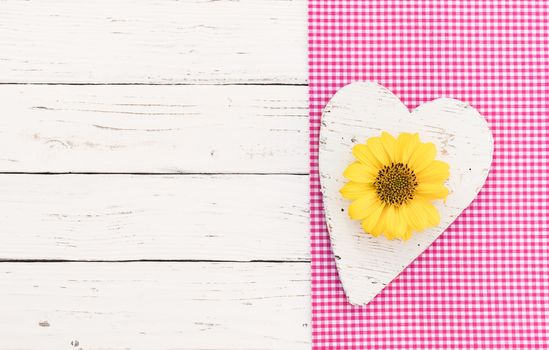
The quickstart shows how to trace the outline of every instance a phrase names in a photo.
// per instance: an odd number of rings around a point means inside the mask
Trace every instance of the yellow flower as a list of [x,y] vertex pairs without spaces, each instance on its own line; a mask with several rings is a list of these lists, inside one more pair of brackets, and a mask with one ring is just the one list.
[[449,167],[447,163],[435,159],[436,149],[434,143],[421,143],[418,134],[402,133],[396,138],[386,132],[382,132],[381,136],[369,138],[365,144],[357,144],[352,151],[357,160],[346,168],[343,175],[350,181],[340,190],[342,196],[353,201],[348,208],[350,219],[361,220],[364,231],[375,236],[383,234],[390,240],[397,238],[405,240],[410,238],[411,234],[439,224],[440,220],[439,213],[431,201],[446,198],[449,192],[443,183],[449,178]]

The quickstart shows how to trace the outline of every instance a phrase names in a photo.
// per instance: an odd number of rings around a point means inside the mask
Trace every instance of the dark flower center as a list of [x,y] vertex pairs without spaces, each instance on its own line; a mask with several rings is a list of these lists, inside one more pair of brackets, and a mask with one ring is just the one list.
[[417,185],[418,185],[415,173],[406,165],[402,163],[392,163],[380,169],[375,180],[374,185],[377,194],[381,201],[389,205],[399,206],[413,199]]

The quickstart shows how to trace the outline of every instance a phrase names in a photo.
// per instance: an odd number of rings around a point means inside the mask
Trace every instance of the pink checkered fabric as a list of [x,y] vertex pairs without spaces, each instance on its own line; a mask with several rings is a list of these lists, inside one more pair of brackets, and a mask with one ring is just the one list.
[[[309,51],[311,184],[313,345],[316,349],[549,349],[549,204],[548,157],[549,139],[549,1],[485,0],[469,1],[309,0]],[[452,97],[471,103],[488,119],[495,141],[495,155],[489,179],[475,201],[435,243],[366,307],[353,307],[347,303],[337,275],[324,220],[318,173],[318,134],[322,108],[338,88],[356,80],[375,80],[392,90],[411,108],[440,96]]]

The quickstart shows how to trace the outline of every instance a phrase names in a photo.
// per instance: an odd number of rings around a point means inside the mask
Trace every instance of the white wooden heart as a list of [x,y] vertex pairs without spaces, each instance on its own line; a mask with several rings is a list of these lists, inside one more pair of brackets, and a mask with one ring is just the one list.
[[[493,151],[493,140],[487,122],[472,106],[454,99],[441,98],[425,103],[411,112],[392,92],[375,82],[357,82],[344,87],[335,94],[324,109],[321,125],[319,163],[321,182],[327,224],[340,278],[349,302],[356,305],[364,305],[369,302],[432,243],[461,213],[473,200],[483,185],[489,172]],[[437,158],[450,164],[450,177],[447,183],[450,193],[445,204],[441,201],[434,202],[441,216],[441,225],[412,235],[409,241],[392,240],[363,233],[359,222],[349,219],[347,209],[349,202],[340,195],[339,190],[346,181],[342,174],[347,165],[354,161],[351,151],[355,143],[364,143],[367,138],[380,135],[383,130],[395,135],[401,132],[418,132],[422,142],[433,142],[437,148]]]

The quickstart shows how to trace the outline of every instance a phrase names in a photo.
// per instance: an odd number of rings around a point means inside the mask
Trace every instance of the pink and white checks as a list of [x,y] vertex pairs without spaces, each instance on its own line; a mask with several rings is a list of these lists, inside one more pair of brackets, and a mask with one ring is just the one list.
[[[311,183],[313,343],[316,349],[549,349],[549,151],[549,2],[512,0],[441,1],[383,0],[309,0],[309,51]],[[336,90],[346,84],[358,80],[375,80],[392,90],[411,108],[421,103],[442,96],[453,97],[473,104],[489,121],[495,140],[495,151],[492,171],[485,186],[475,201],[443,235],[372,302],[364,307],[353,307],[347,303],[339,282],[324,221],[318,174],[318,135],[321,110]]]

